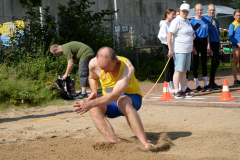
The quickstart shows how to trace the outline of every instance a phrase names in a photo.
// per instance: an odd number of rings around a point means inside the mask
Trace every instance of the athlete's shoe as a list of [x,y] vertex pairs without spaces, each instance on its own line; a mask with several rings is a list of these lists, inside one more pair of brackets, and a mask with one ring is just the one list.
[[205,91],[211,91],[211,87],[210,89],[208,85],[207,85],[205,86],[204,87]]
[[83,93],[79,94],[75,97],[73,98],[76,99],[83,99],[88,97],[87,93],[85,94],[81,94]]
[[186,91],[192,94],[195,93],[195,92],[188,87],[187,87]]
[[240,81],[239,80],[235,80],[233,85],[240,85]]
[[189,98],[194,97],[194,94],[191,94],[189,91],[185,90],[187,91],[183,92],[183,95],[185,95],[185,97]]
[[169,92],[171,93],[175,93],[175,90],[170,87],[169,88]]
[[196,92],[205,92],[206,90],[200,86],[199,85],[196,89]]
[[211,90],[217,90],[222,88],[219,86],[214,82],[209,84],[209,88],[213,89]]
[[183,94],[184,93],[180,91],[174,94],[175,99],[181,99],[187,97]]

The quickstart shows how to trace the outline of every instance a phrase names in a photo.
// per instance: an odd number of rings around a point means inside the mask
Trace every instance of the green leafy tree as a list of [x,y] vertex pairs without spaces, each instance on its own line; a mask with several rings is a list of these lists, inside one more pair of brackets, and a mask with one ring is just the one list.
[[[103,11],[96,13],[92,13],[94,12],[90,11],[90,6],[95,4],[95,2],[91,2],[88,0],[70,0],[67,4],[67,6],[59,4],[59,12],[58,17],[59,15],[60,36],[58,40],[60,44],[66,43],[70,41],[80,41],[92,47],[95,52],[101,47],[103,46],[107,46],[112,45],[113,39],[110,37],[112,37],[110,33],[111,16],[114,13],[109,11],[111,10],[101,10]],[[108,24],[108,27],[103,26]]]
[[42,6],[42,0],[21,0],[19,1],[22,6],[25,7],[30,5],[34,5],[32,6],[37,7]]
[[[48,6],[44,7],[43,10],[42,17],[43,15],[43,21],[41,21],[41,15],[37,6],[36,8],[35,5],[31,3],[29,3],[25,6],[26,10],[23,20],[25,23],[25,27],[23,28],[19,28],[17,33],[12,38],[12,45],[17,47],[15,51],[21,54],[25,53],[34,53],[38,52],[38,47],[39,49],[40,44],[44,44],[45,48],[44,51],[47,51],[49,45],[54,37],[56,37],[56,25],[53,18],[50,15],[50,7]],[[13,19],[14,21],[19,19],[13,18]]]
[[89,2],[89,0],[70,0],[66,6],[59,4],[59,14],[58,12],[60,31],[59,37],[57,40],[56,33],[56,28],[55,19],[50,14],[50,7],[48,6],[44,7],[42,15],[43,17],[43,21],[41,24],[41,15],[37,6],[41,4],[40,1],[23,0],[22,3],[26,10],[24,19],[25,25],[23,35],[19,32],[12,38],[12,42],[17,48],[15,51],[19,53],[36,53],[40,44],[44,44],[45,47],[44,52],[51,56],[47,51],[52,43],[56,43],[63,44],[72,41],[79,41],[84,43],[92,47],[94,51],[97,51],[100,47],[104,46],[108,46],[112,45],[113,40],[110,31],[110,27],[105,27],[104,24],[110,25],[112,19],[110,18],[113,13],[110,12],[110,10],[103,10],[97,13],[93,13],[90,9],[91,5],[96,4],[93,2]]
[[240,1],[233,3],[230,4],[233,5],[240,5]]

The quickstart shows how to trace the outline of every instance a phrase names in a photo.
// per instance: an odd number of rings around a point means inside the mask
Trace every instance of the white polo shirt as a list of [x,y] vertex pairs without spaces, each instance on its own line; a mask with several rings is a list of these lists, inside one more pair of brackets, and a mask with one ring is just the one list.
[[180,16],[177,16],[171,23],[169,28],[169,32],[173,33],[173,37],[172,46],[173,53],[191,53],[193,50],[193,38],[194,30],[193,30],[191,25],[188,19],[185,19]]

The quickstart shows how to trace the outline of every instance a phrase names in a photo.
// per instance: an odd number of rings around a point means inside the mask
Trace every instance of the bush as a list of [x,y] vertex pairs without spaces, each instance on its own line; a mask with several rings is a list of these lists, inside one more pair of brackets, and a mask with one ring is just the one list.
[[53,99],[58,96],[58,91],[49,92],[49,90],[45,87],[47,86],[37,84],[33,81],[21,79],[22,80],[12,78],[8,78],[1,81],[0,92],[0,101],[3,102],[12,104],[16,105],[20,105],[23,104],[29,106],[35,106],[41,104],[41,103],[49,101]]
[[114,12],[110,12],[110,10],[101,10],[101,12],[95,13],[91,11],[90,7],[96,3],[88,0],[70,0],[66,6],[59,4],[59,14],[58,12],[60,30],[59,33],[60,37],[58,39],[59,43],[62,44],[72,41],[79,41],[88,45],[97,53],[98,49],[104,46],[112,46],[113,42],[111,33],[112,33],[110,26],[105,28],[104,23],[109,25],[113,19],[107,18],[114,14]]
[[139,68],[138,68],[136,55],[136,51],[134,48],[128,47],[126,47],[119,50],[118,51],[117,49],[118,55],[128,58],[134,66],[135,70],[135,74],[138,79],[140,80],[144,80],[150,76],[156,75],[160,75],[163,70],[165,66],[164,56],[162,52],[162,48],[160,47],[156,49],[152,49],[152,51],[148,51],[148,49],[144,49],[138,50],[138,58]]
[[[8,104],[19,105],[23,104],[29,106],[33,106],[38,105],[44,102],[49,101],[53,99],[58,96],[58,92],[57,90],[52,92],[49,91],[44,83],[40,83],[39,81],[21,78],[21,79],[18,78],[20,73],[17,72],[16,68],[6,67],[8,66],[2,65],[0,67],[0,79],[1,83],[0,88],[0,102]],[[47,81],[44,82],[47,83]]]

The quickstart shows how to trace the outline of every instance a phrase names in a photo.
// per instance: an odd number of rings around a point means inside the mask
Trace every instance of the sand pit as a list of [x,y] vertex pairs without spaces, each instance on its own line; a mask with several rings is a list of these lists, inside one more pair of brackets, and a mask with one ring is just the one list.
[[124,117],[120,117],[116,119],[110,119],[117,135],[126,139],[113,144],[107,142],[95,127],[88,112],[82,116],[77,115],[72,112],[72,106],[64,106],[60,107],[54,106],[35,110],[31,109],[23,111],[13,111],[0,115],[0,159],[90,159],[179,159],[232,159],[240,159],[240,109],[233,108],[185,107],[177,106],[143,105],[139,112],[143,122],[147,137],[150,143],[156,144],[156,148],[151,151],[144,151],[142,146],[130,129]]

